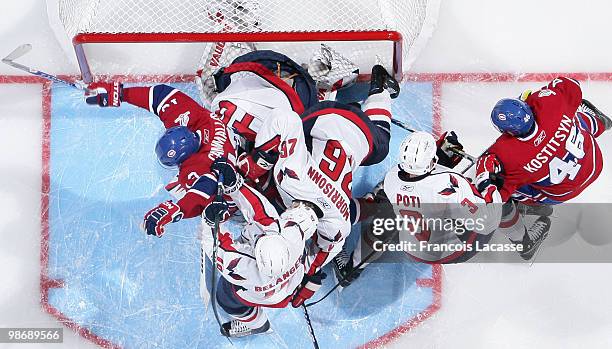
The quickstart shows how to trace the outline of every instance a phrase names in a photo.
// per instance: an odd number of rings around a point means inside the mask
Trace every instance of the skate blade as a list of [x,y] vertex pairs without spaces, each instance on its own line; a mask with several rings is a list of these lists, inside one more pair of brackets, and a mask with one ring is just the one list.
[[272,334],[275,332],[271,326],[270,329],[264,332],[262,332],[251,334],[237,336],[223,335],[227,338],[234,339],[248,338],[251,338],[255,336]]

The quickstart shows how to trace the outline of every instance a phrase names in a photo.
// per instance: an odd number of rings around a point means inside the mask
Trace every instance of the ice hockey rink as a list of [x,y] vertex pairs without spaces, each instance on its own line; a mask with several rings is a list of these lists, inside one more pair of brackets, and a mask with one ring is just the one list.
[[[0,327],[58,327],[64,322],[64,344],[0,344],[1,348],[85,348],[108,347],[143,348],[232,348],[217,332],[214,316],[205,313],[198,295],[196,222],[184,222],[162,239],[149,238],[136,229],[143,213],[164,198],[162,181],[171,175],[158,167],[152,150],[161,128],[153,116],[129,106],[106,111],[85,106],[78,91],[34,79],[5,65],[0,65],[0,182]],[[386,347],[402,348],[612,348],[611,264],[580,263],[488,264],[469,263],[461,265],[429,266],[417,264],[383,265],[367,270],[355,285],[309,311],[322,348]],[[436,30],[411,69],[400,98],[394,103],[394,116],[424,130],[455,130],[468,151],[476,156],[498,136],[489,121],[490,109],[499,98],[518,95],[526,88],[538,88],[561,73],[581,80],[584,95],[604,111],[612,114],[612,50],[608,46],[611,31],[607,22],[612,5],[602,0],[579,3],[567,0],[528,1],[442,0]],[[22,62],[54,74],[78,74],[75,66],[65,56],[48,25],[44,0],[5,1],[0,16],[1,57],[22,43],[31,43],[35,49]],[[274,334],[254,339],[233,340],[235,348],[311,348],[302,312],[290,309],[271,312]],[[612,202],[612,173],[607,163],[612,137],[606,133],[598,139],[604,155],[604,173],[575,201],[603,203]],[[612,243],[612,231],[582,229],[579,234],[553,235],[544,242],[542,254],[571,239],[586,250]],[[355,194],[362,194],[394,160],[392,156],[376,169],[363,171]],[[195,85],[177,80],[175,85],[195,96]],[[394,128],[392,150],[406,134]],[[598,221],[612,221],[608,212],[597,212]],[[322,290],[331,288],[331,277]]]

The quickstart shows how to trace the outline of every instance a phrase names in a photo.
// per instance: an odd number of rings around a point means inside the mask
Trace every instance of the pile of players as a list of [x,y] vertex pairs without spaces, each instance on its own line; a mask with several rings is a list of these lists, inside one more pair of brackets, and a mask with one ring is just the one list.
[[[362,254],[377,239],[392,240],[394,234],[373,235],[365,232],[353,253],[347,253],[343,246],[353,224],[378,214],[392,214],[429,215],[427,203],[451,207],[438,212],[452,218],[469,216],[488,217],[487,229],[469,234],[421,231],[414,238],[433,242],[458,240],[469,243],[488,239],[494,230],[505,230],[511,240],[522,247],[521,256],[530,259],[550,228],[550,205],[573,198],[596,179],[601,169],[602,159],[595,138],[612,125],[611,121],[591,104],[583,100],[578,82],[567,78],[558,78],[539,91],[525,93],[518,99],[502,99],[493,109],[491,119],[502,135],[478,160],[474,182],[452,169],[462,160],[457,151],[463,149],[454,132],[445,133],[436,141],[430,133],[414,132],[405,139],[399,150],[399,162],[365,198],[352,198],[352,175],[358,167],[380,163],[389,153],[391,121],[391,100],[400,94],[399,84],[381,65],[373,66],[367,97],[360,103],[343,104],[332,100],[319,101],[315,82],[306,70],[282,54],[270,51],[254,51],[239,57],[214,75],[215,95],[209,110],[177,89],[164,84],[144,87],[125,87],[119,82],[97,82],[88,87],[98,95],[87,97],[87,102],[105,107],[119,107],[122,102],[146,109],[158,116],[166,129],[155,150],[161,165],[179,170],[177,176],[165,187],[174,199],[159,204],[144,215],[143,227],[147,234],[161,237],[169,223],[202,216],[202,254],[210,257],[216,240],[218,251],[214,265],[221,273],[214,297],[223,310],[233,319],[222,326],[222,335],[235,337],[268,332],[270,325],[263,307],[299,307],[318,290],[325,275],[321,269],[332,260],[339,280],[347,286],[378,253]],[[470,254],[414,255],[417,260],[433,263],[457,263],[471,258]],[[542,216],[528,229],[522,221],[521,211]],[[243,221],[243,229],[237,238],[230,232],[229,222]],[[201,294],[207,304],[209,297],[202,267]],[[218,231],[212,228],[219,216],[222,223]]]

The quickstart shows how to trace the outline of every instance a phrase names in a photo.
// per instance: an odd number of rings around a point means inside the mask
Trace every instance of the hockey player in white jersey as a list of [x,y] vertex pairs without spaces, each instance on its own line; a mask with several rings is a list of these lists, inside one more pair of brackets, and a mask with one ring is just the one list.
[[230,65],[219,70],[214,74],[215,90],[214,98],[210,100],[212,112],[217,114],[226,124],[231,137],[235,142],[235,146],[238,150],[249,151],[262,124],[274,109],[288,109],[300,114],[313,105],[317,103],[317,97],[314,80],[302,67],[286,56],[273,51],[263,50],[248,53],[237,57]]
[[[322,102],[305,112],[302,118],[293,111],[277,109],[266,119],[257,135],[253,152],[239,159],[239,168],[248,179],[255,180],[271,169],[275,187],[284,206],[290,205],[293,200],[304,200],[315,204],[319,215],[317,233],[313,238],[313,250],[308,255],[310,267],[303,283],[312,278],[319,279],[318,271],[340,251],[351,228],[352,176],[355,168],[381,162],[388,153],[391,115],[389,101],[399,93],[399,84],[380,66],[374,66],[369,96],[363,104],[363,110],[335,102]],[[295,301],[292,306],[300,306],[301,302]]]
[[[334,259],[334,267],[337,277],[343,286],[349,285],[367,264],[380,257],[383,253],[372,249],[378,241],[389,242],[394,238],[409,242],[422,247],[408,252],[414,260],[430,263],[456,263],[464,261],[472,257],[474,253],[466,251],[442,251],[435,249],[421,248],[433,244],[473,244],[477,241],[484,242],[489,240],[492,232],[498,227],[501,216],[501,198],[498,192],[491,193],[492,202],[486,202],[468,179],[444,166],[437,164],[439,158],[444,158],[443,164],[451,167],[458,162],[455,154],[450,150],[454,147],[462,148],[454,132],[446,133],[439,141],[439,148],[431,134],[424,132],[415,132],[408,136],[400,145],[399,164],[391,169],[371,193],[359,201],[361,220],[373,215],[377,218],[386,218],[405,217],[410,218],[410,225],[401,229],[375,233],[373,229],[365,229],[355,249],[350,255],[345,250]],[[481,222],[477,229],[467,230],[465,225],[466,219]],[[451,230],[436,224],[437,220],[430,218],[438,218],[451,223]]]
[[[270,325],[262,308],[266,307],[279,308],[286,307],[289,302],[315,292],[320,286],[321,282],[303,284],[304,274],[308,267],[305,256],[305,243],[314,234],[318,222],[317,217],[310,203],[294,201],[288,209],[279,216],[276,210],[264,196],[243,183],[233,167],[228,164],[218,163],[216,167],[218,171],[228,175],[237,177],[238,188],[223,188],[223,195],[216,195],[213,201],[204,212],[201,236],[202,240],[202,265],[200,281],[200,294],[205,304],[209,303],[210,295],[207,286],[204,259],[206,255],[211,260],[214,242],[212,225],[215,217],[221,217],[221,223],[217,232],[217,255],[213,265],[221,274],[215,294],[218,303],[233,320],[223,324],[220,332],[227,337],[237,337],[268,332]],[[238,238],[233,238],[231,230],[235,225],[225,220],[229,215],[229,205],[225,198],[229,199],[237,206],[246,222]],[[260,204],[253,206],[254,200]]]
[[[222,325],[221,331],[223,335],[230,337],[239,337],[266,332],[271,328],[263,307],[280,308],[285,307],[306,288],[301,285],[306,267],[304,263],[305,243],[315,232],[317,221],[316,215],[309,205],[301,202],[295,202],[292,206],[277,218],[277,224],[264,226],[255,221],[252,216],[247,213],[245,217],[248,222],[237,239],[233,239],[231,232],[226,230],[226,225],[222,225],[217,235],[218,247],[216,262],[214,266],[222,273],[217,286],[217,292],[214,296],[221,307],[233,320]],[[206,255],[212,256],[213,241],[211,228],[205,224],[202,236],[202,248]],[[243,209],[243,204],[248,202],[232,197],[239,207]],[[201,280],[201,288],[206,285]]]

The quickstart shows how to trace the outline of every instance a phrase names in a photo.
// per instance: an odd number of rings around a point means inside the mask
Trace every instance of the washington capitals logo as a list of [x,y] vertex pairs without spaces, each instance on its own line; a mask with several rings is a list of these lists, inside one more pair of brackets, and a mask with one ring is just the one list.
[[459,185],[458,180],[452,175],[450,175],[450,182],[448,187],[438,193],[444,196],[449,196],[455,193],[456,193],[456,189],[454,189],[459,187]]
[[229,276],[233,278],[235,280],[241,281],[245,280],[245,278],[235,272],[234,270],[237,266],[241,258],[237,258],[233,260],[232,260],[227,267],[227,269],[229,272]]
[[279,172],[277,176],[277,180],[278,184],[280,184],[284,178],[286,176],[293,179],[297,180],[301,180],[300,179],[296,172],[293,170],[289,168],[285,168]]

